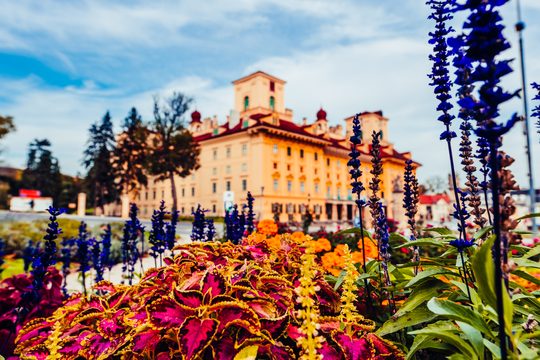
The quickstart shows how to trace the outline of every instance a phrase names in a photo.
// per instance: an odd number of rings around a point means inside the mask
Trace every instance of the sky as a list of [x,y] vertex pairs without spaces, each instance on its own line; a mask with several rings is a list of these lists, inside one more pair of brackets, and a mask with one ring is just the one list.
[[[356,112],[381,110],[389,120],[389,137],[399,151],[411,151],[414,158],[423,165],[419,172],[420,181],[448,174],[448,157],[444,144],[437,137],[443,129],[436,119],[436,103],[426,75],[430,71],[428,35],[433,24],[427,20],[429,10],[422,0],[390,0],[322,1],[318,0],[152,1],[60,0],[54,1],[0,0],[0,114],[13,116],[18,130],[2,140],[0,157],[4,165],[24,167],[28,145],[34,138],[48,138],[52,143],[52,152],[58,157],[62,172],[73,175],[85,173],[80,165],[89,127],[109,110],[117,130],[132,105],[138,109],[146,120],[150,120],[154,95],[166,97],[176,90],[194,96],[196,106],[203,116],[217,115],[222,123],[233,105],[232,81],[259,69],[287,81],[285,97],[286,107],[293,109],[296,122],[306,117],[312,121],[321,105],[327,112],[329,121],[335,125]],[[522,0],[523,18],[527,25],[524,35],[528,82],[540,82],[540,0]],[[519,123],[504,140],[504,150],[516,158],[513,169],[520,184],[526,185],[526,167],[522,127]],[[507,38],[514,47],[506,53],[508,58],[517,58],[517,36],[513,28],[516,18],[515,0],[503,9]],[[536,183],[540,188],[540,138],[531,124]],[[506,77],[503,85],[510,90],[520,88],[519,62],[515,60],[514,67],[517,71]],[[522,101],[517,99],[505,104],[501,118],[508,118],[512,112],[522,112]],[[529,99],[534,95],[529,87]]]

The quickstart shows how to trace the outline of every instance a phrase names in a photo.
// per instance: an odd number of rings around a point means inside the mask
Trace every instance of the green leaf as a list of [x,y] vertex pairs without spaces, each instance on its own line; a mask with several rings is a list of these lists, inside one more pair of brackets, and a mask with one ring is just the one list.
[[426,228],[422,229],[422,231],[427,232],[433,232],[437,233],[441,235],[454,235],[453,231],[447,228],[443,227],[434,227],[430,228]]
[[479,331],[469,324],[461,321],[456,321],[456,322],[463,332],[475,350],[477,355],[478,355],[479,359],[484,360],[484,350],[483,337],[480,331]]
[[516,221],[518,221],[518,222],[525,219],[537,217],[540,217],[540,213],[531,213],[533,214],[528,214],[517,218]]
[[402,247],[422,246],[428,246],[426,245],[440,247],[446,246],[448,245],[448,241],[440,240],[442,239],[426,238],[422,238],[424,239],[420,239],[412,241],[408,241],[407,243],[394,246],[395,249],[404,248]]
[[[405,243],[409,243],[410,241],[411,240],[402,235],[394,232],[395,233],[390,233],[389,237],[389,241],[394,242]],[[394,247],[396,246],[395,244]]]
[[[468,297],[468,292],[470,293],[472,304],[476,306],[481,305],[482,301],[478,294],[474,289],[460,281],[458,281],[452,280],[451,283],[458,287],[464,295],[466,297]],[[468,291],[467,290],[468,287]]]
[[456,274],[451,271],[447,270],[443,268],[431,268],[433,269],[428,269],[420,272],[412,279],[407,283],[406,287],[411,287],[420,282],[424,280],[428,279],[437,275],[447,274],[456,275]]
[[500,352],[500,347],[494,343],[486,339],[483,339],[483,342],[486,348],[493,354],[493,358],[498,359],[502,358],[501,357]]
[[378,336],[382,336],[393,333],[402,329],[423,323],[429,322],[436,318],[437,315],[428,310],[426,306],[420,306],[411,311],[406,313],[398,317],[393,317],[386,321],[377,331]]
[[491,226],[486,226],[486,227],[479,229],[473,236],[473,237],[475,240],[479,239],[483,237],[488,233],[493,230],[493,227]]
[[414,336],[414,341],[407,353],[407,360],[412,359],[415,353],[420,350],[427,349],[433,349],[441,351],[450,351],[453,349],[447,344],[443,343],[439,341],[433,340],[431,336],[422,335]]
[[427,302],[428,309],[434,313],[456,321],[461,321],[469,324],[489,337],[493,337],[492,331],[480,314],[477,313],[470,308],[456,303],[452,301],[434,298]]
[[518,276],[533,283],[537,285],[540,285],[540,279],[539,279],[525,271],[518,269],[512,272],[513,274]]
[[431,279],[414,288],[408,298],[394,315],[396,317],[402,316],[404,313],[409,312],[413,310],[419,306],[425,303],[432,298],[438,296],[441,289],[447,287],[447,284],[437,279]]
[[[361,229],[356,227],[352,227],[354,228],[351,228],[337,232],[337,234],[344,234],[342,235],[349,234],[362,234]],[[364,237],[366,237],[370,239],[372,239],[371,235],[368,231],[364,229],[363,233]]]
[[415,331],[409,332],[409,334],[418,335],[427,335],[435,339],[439,339],[453,346],[463,354],[469,356],[471,360],[479,359],[473,347],[460,337],[454,333],[449,330],[438,330],[431,327],[427,327],[427,328]]
[[540,254],[540,246],[538,245],[537,245],[529,251],[522,257],[527,259],[535,256]]
[[334,290],[340,289],[339,288],[343,282],[347,273],[345,270],[342,270],[339,275],[334,286]]
[[481,246],[474,255],[471,262],[474,274],[476,279],[479,296],[491,306],[495,309],[497,309],[495,292],[494,269],[494,265],[491,253],[491,249],[495,240],[495,236],[491,235]]

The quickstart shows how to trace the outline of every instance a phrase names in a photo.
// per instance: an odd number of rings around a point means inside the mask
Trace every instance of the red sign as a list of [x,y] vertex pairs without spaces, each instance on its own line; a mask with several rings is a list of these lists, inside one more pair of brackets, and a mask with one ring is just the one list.
[[19,191],[19,195],[20,197],[31,198],[37,198],[41,197],[41,193],[39,190],[21,189]]

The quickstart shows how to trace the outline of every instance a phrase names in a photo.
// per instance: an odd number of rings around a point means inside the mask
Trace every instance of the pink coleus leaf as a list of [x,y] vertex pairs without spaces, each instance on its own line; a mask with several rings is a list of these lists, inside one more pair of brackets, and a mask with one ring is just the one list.
[[346,356],[347,360],[361,360],[370,359],[372,354],[371,344],[364,338],[359,338],[353,339],[345,333],[340,331],[333,334],[333,337],[336,342],[342,349]]
[[186,307],[169,298],[163,298],[157,300],[149,306],[149,313],[151,322],[158,327],[177,327],[181,325],[187,317],[195,314],[195,310]]
[[147,330],[138,334],[134,338],[133,342],[134,344],[133,351],[138,352],[145,350],[146,351],[153,351],[161,338],[160,331],[152,329]]
[[187,360],[193,359],[203,351],[206,347],[210,345],[217,330],[219,324],[217,320],[213,319],[200,319],[195,317],[191,317],[186,320],[178,332],[178,337],[181,348],[185,354]]
[[203,297],[202,293],[200,291],[192,290],[182,290],[174,289],[173,293],[176,301],[181,304],[190,308],[196,308],[202,305]]
[[208,294],[213,297],[224,294],[226,290],[225,280],[223,276],[215,271],[208,271],[205,276],[201,281],[201,290],[204,295]]

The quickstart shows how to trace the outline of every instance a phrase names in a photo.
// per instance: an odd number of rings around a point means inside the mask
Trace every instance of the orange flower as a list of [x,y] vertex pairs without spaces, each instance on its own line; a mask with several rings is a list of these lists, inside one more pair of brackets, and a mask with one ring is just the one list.
[[278,226],[277,225],[273,220],[269,219],[265,219],[260,221],[257,226],[257,231],[262,234],[272,236],[276,234],[278,230]]
[[[372,240],[366,237],[364,237],[365,252],[366,258],[373,259],[377,258],[378,256],[378,249],[376,243]],[[358,240],[358,248],[361,254],[362,252],[362,240]]]
[[306,241],[306,237],[303,232],[298,231],[291,233],[291,240],[297,243],[303,243]]
[[309,244],[313,249],[314,253],[319,253],[325,251],[330,251],[331,249],[331,244],[328,240],[324,238],[321,238],[315,241],[310,241]]
[[276,236],[270,237],[266,240],[267,244],[270,249],[275,250],[279,249],[281,246],[281,236],[277,235]]

